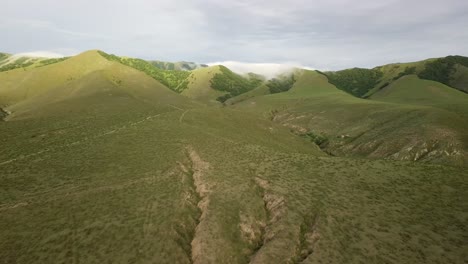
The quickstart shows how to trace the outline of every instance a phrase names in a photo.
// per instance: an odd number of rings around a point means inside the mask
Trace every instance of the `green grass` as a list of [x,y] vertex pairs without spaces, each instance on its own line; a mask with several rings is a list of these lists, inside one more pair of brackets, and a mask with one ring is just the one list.
[[419,79],[416,75],[411,75],[400,79],[383,89],[373,95],[370,99],[388,102],[418,105],[429,106],[447,110],[462,116],[468,121],[468,109],[467,105],[468,99],[468,95],[462,92],[458,91],[438,82]]
[[[267,118],[284,125],[297,134],[302,134],[310,132],[325,135],[329,140],[325,151],[335,155],[355,156],[409,160],[425,160],[443,163],[460,164],[467,164],[466,155],[468,140],[465,133],[468,129],[465,118],[457,113],[449,111],[445,109],[408,103],[381,102],[356,98],[338,89],[329,83],[326,77],[316,72],[304,71],[303,75],[299,77],[292,89],[287,92],[277,94],[254,97],[233,105],[237,109],[257,114],[262,113]],[[460,111],[466,111],[467,104],[459,104]]]
[[[360,145],[380,139],[389,148],[409,135],[430,139],[432,129],[453,123],[452,111],[433,106],[365,100],[353,97],[330,84],[325,76],[313,71],[297,72],[293,87],[285,92],[271,94],[265,84],[261,93],[227,107],[210,106],[200,103],[214,100],[217,90],[210,87],[211,77],[221,72],[219,67],[198,69],[190,73],[188,88],[180,95],[142,72],[113,61],[106,60],[93,50],[64,61],[38,68],[0,73],[0,104],[13,113],[0,124],[0,262],[11,263],[271,263],[367,263],[461,263],[467,260],[466,247],[468,212],[468,174],[465,167],[449,166],[451,156],[440,165],[419,162],[358,158]],[[317,146],[319,135],[325,135],[332,147],[343,141],[357,149],[340,148],[351,157],[333,157],[326,154]],[[306,129],[304,138],[294,134],[302,128]],[[433,156],[434,162],[441,162],[443,156]],[[350,137],[336,138],[348,132]]]
[[[190,263],[191,242],[201,213],[196,207],[197,199],[190,177],[192,163],[185,148],[190,145],[209,166],[202,178],[210,189],[206,217],[198,224],[201,231],[197,235],[204,240],[202,261],[210,259],[216,262],[247,263],[252,255],[266,262],[283,262],[301,259],[298,249],[308,247],[303,241],[313,222],[320,237],[307,261],[312,262],[325,259],[335,263],[357,263],[365,261],[402,263],[431,262],[457,263],[463,259],[467,200],[466,171],[456,168],[405,162],[375,161],[325,157],[307,143],[274,124],[229,109],[193,108],[180,110],[138,103],[131,100],[95,95],[80,102],[65,101],[63,108],[71,110],[86,101],[87,109],[44,119],[13,120],[1,124],[3,146],[16,146],[1,154],[1,160],[26,155],[19,160],[2,166],[3,174],[0,248],[1,258],[8,262],[132,262],[144,262]],[[264,193],[285,201],[279,212],[268,211],[264,206]],[[240,224],[250,226],[258,235],[251,239],[241,231]],[[255,177],[269,181],[269,189],[263,190],[255,184]],[[262,225],[275,235],[263,242],[266,232]],[[51,149],[38,155],[28,156],[32,151]],[[132,111],[117,111],[131,106]],[[273,213],[278,215],[275,221],[270,220]],[[121,128],[112,134],[104,133]],[[145,117],[159,115],[152,120]]]

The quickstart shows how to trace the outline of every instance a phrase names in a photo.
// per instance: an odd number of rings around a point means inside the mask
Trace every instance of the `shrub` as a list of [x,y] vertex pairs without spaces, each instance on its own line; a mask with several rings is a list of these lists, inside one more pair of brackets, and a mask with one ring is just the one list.
[[296,81],[293,74],[289,75],[291,76],[285,76],[282,78],[274,78],[268,81],[266,85],[268,86],[270,93],[276,93],[285,92],[291,89]]

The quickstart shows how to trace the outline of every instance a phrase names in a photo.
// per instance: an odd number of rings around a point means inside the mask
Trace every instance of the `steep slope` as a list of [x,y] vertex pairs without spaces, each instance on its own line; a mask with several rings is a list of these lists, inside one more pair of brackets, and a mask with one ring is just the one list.
[[353,155],[380,158],[387,158],[403,160],[424,160],[455,164],[467,164],[467,158],[466,153],[468,144],[466,119],[453,112],[432,107],[408,104],[390,103],[359,99],[337,89],[327,81],[326,77],[318,73],[310,71],[304,71],[289,92],[251,98],[233,106],[237,109],[254,112],[263,112],[265,117],[282,124],[298,134],[320,143],[323,149],[335,155],[346,156]]

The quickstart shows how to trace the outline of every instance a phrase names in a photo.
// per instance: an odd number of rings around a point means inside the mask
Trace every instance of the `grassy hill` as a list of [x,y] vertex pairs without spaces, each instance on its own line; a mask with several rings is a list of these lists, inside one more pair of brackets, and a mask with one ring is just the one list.
[[[466,118],[445,109],[407,103],[390,103],[359,99],[337,89],[329,83],[326,77],[316,72],[305,71],[298,79],[290,91],[282,93],[256,97],[234,105],[235,108],[256,113],[262,112],[264,116],[289,128],[295,133],[314,140],[320,138],[324,150],[335,155],[343,156],[359,156],[405,160],[424,160],[455,164],[467,164],[466,154],[468,143]],[[468,104],[460,104],[461,111],[465,111]],[[466,102],[466,98],[459,101]]]
[[111,63],[104,59],[95,51],[89,51],[77,56],[76,56],[62,62],[38,68],[24,69],[16,69],[0,73],[0,81],[2,85],[0,88],[0,105],[6,107],[27,99],[40,95],[49,91],[54,88],[83,77],[88,74],[102,69],[109,66]]
[[253,97],[271,94],[275,93],[286,92],[292,88],[297,78],[297,75],[300,74],[300,70],[297,70],[291,73],[285,73],[278,76],[274,78],[267,80],[263,79],[261,84],[255,88],[248,91],[235,96],[231,97],[223,103],[226,105],[230,105],[235,104]]
[[150,62],[138,58],[120,57],[112,54],[108,54],[99,50],[100,55],[111,61],[115,61],[143,72],[160,82],[169,88],[179,93],[186,89],[188,84],[187,78],[190,74],[189,72],[176,70],[164,70],[157,67]]
[[[436,134],[441,142],[447,142],[434,128],[443,128],[455,135],[453,112],[434,106],[375,101],[385,97],[366,100],[356,98],[332,86],[324,75],[311,71],[296,72],[292,88],[286,78],[273,87],[285,87],[284,92],[271,94],[270,87],[263,83],[269,94],[252,97],[227,107],[205,105],[224,93],[211,87],[214,75],[222,73],[221,67],[202,68],[191,72],[187,89],[179,94],[143,71],[103,57],[96,51],[89,51],[61,62],[33,69],[18,69],[0,73],[0,106],[10,112],[5,121],[0,123],[0,261],[6,263],[155,263],[446,263],[462,263],[467,260],[465,224],[468,220],[468,174],[465,167],[450,166],[455,157],[427,153],[422,160],[446,161],[443,165],[409,161],[357,158],[368,142],[378,141],[384,148],[407,146],[406,136],[421,136],[423,141]],[[322,133],[328,136],[329,151],[342,140],[347,144],[334,149],[343,151],[354,144],[355,149],[349,149],[348,157],[329,156],[317,146],[317,135]],[[380,144],[372,157],[382,157]],[[332,138],[349,132],[350,138]]]
[[402,77],[408,75],[416,74],[422,79],[437,81],[451,87],[464,92],[468,92],[468,58],[461,56],[449,56],[442,58],[430,59],[422,61],[406,63],[397,63],[380,66],[370,69],[355,68],[332,72],[326,72],[324,73],[328,78],[330,82],[340,89],[358,97],[366,98]]
[[409,75],[401,78],[371,96],[369,99],[387,102],[407,104],[429,106],[446,110],[453,112],[463,117],[468,123],[468,109],[467,105],[468,99],[468,94],[458,91],[438,82],[419,79],[416,75]]
[[194,70],[191,72],[188,78],[188,85],[187,89],[182,92],[182,95],[186,96],[190,98],[204,103],[213,104],[219,104],[219,102],[215,99],[226,94],[225,92],[213,89],[211,81],[216,74],[221,74],[220,66],[212,66],[210,67],[202,68]]

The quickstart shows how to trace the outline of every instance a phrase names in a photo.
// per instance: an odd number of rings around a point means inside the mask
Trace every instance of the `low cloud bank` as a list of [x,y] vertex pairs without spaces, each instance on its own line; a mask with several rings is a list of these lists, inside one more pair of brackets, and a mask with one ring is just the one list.
[[45,58],[61,58],[65,56],[63,55],[58,53],[47,51],[31,51],[33,52],[28,52],[18,53],[13,56],[18,57],[28,57]]
[[234,72],[240,74],[245,74],[251,72],[262,75],[268,78],[272,78],[280,74],[288,72],[293,70],[297,68],[308,69],[313,69],[308,67],[303,66],[297,63],[250,63],[234,61],[223,61],[225,62],[220,62],[206,63],[210,66],[217,65],[221,65],[225,66]]

